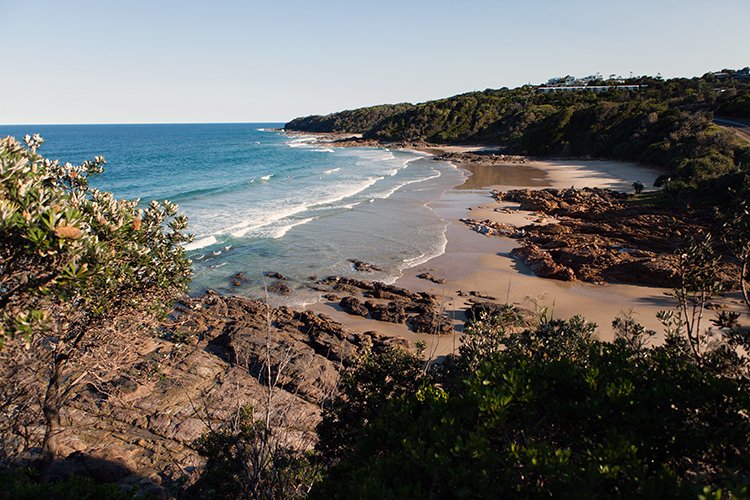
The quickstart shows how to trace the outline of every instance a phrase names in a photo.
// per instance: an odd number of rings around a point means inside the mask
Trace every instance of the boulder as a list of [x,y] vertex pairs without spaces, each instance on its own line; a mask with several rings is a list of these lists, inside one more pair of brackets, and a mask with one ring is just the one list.
[[364,306],[360,300],[355,297],[351,296],[347,296],[342,299],[339,303],[340,307],[346,312],[350,314],[365,317],[367,316],[369,312],[367,307]]

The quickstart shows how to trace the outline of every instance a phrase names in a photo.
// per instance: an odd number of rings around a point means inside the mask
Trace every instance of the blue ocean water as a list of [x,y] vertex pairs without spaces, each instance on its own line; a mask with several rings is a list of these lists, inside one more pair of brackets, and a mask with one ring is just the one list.
[[[275,303],[308,303],[318,299],[318,293],[308,287],[312,278],[335,274],[394,281],[404,269],[419,264],[444,251],[446,223],[430,209],[428,202],[449,188],[461,183],[464,174],[448,163],[433,161],[421,153],[377,148],[333,148],[309,135],[289,136],[277,130],[279,123],[241,124],[76,125],[0,126],[0,136],[40,133],[46,141],[40,152],[48,157],[76,163],[102,154],[107,159],[106,172],[93,183],[124,198],[171,200],[190,218],[190,229],[197,237],[187,248],[194,263],[193,293],[209,289],[255,297],[265,296],[263,273],[273,271],[285,274],[294,292],[290,297],[271,297]],[[380,266],[384,271],[363,275],[353,270],[350,259],[358,259]],[[239,287],[232,283],[237,272],[245,275]]]

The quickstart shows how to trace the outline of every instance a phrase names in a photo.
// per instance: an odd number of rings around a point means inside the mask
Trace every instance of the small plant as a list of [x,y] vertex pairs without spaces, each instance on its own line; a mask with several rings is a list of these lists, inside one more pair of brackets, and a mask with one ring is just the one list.
[[729,311],[721,311],[715,316],[717,317],[710,321],[718,328],[727,329],[735,329],[738,325],[738,321],[741,315],[739,312]]
[[636,321],[633,316],[633,311],[628,312],[615,318],[612,323],[615,335],[615,339],[623,341],[634,351],[639,352],[646,348],[652,337],[657,333],[653,330],[647,329]]

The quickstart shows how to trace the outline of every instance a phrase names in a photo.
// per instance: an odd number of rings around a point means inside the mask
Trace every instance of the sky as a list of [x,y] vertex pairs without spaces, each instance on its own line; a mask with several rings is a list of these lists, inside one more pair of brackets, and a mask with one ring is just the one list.
[[285,122],[295,117],[383,103],[424,101],[470,91],[542,83],[555,76],[600,74],[696,76],[712,70],[750,66],[750,44],[747,40],[750,0],[631,0],[622,2],[565,0],[484,1],[402,0],[228,1],[116,0],[0,0],[0,44],[4,56],[0,68],[0,124],[231,122]]

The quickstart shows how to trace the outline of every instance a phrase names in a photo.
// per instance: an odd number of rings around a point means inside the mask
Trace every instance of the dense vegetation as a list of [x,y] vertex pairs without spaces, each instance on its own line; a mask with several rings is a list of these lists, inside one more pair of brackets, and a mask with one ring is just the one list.
[[397,104],[393,105],[382,105],[345,111],[324,116],[314,116],[298,118],[287,124],[287,128],[294,130],[303,130],[313,132],[340,132],[363,133],[384,120],[412,107],[410,104]]
[[738,118],[750,118],[750,84],[734,80],[720,81],[709,74],[701,78],[662,80],[658,78],[644,77],[627,80],[626,84],[642,86],[636,90],[614,89],[608,92],[573,91],[542,93],[534,86],[469,93],[415,105],[397,105],[384,114],[382,106],[298,119],[287,124],[285,128],[315,132],[363,132],[365,138],[393,141],[426,141],[436,143],[482,143],[506,147],[509,152],[536,155],[591,157],[635,161],[668,168],[669,174],[659,180],[676,188],[691,187],[750,166],[750,144],[740,142],[732,133],[711,123],[715,113]]
[[670,336],[662,347],[643,346],[649,333],[628,318],[617,319],[620,337],[613,343],[593,339],[594,326],[577,317],[567,321],[545,319],[514,334],[511,326],[522,320],[510,306],[501,316],[484,316],[467,329],[467,340],[458,356],[444,366],[425,371],[419,358],[398,350],[371,356],[343,382],[343,396],[330,408],[320,429],[320,454],[328,470],[311,494],[315,498],[597,498],[602,497],[691,498],[721,498],[728,493],[744,499],[750,483],[750,388],[747,377],[747,361],[720,350],[697,360],[681,336]]

